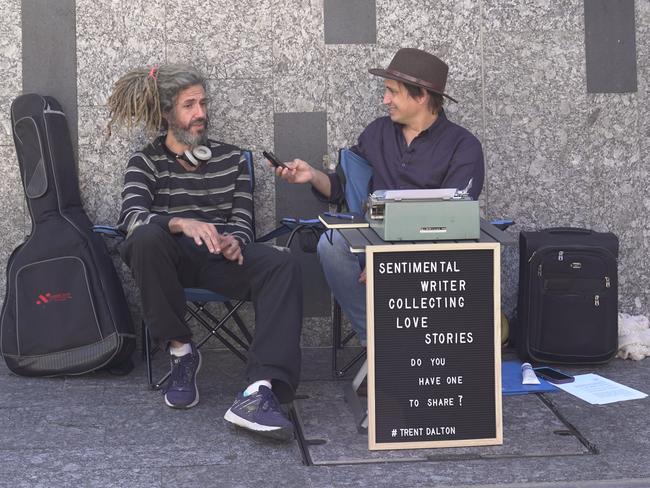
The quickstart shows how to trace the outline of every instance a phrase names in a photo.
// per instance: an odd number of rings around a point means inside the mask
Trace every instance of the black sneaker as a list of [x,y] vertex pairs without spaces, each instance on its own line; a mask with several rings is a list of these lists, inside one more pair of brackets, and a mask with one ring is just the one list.
[[171,356],[171,375],[168,381],[164,396],[166,405],[173,408],[184,409],[190,408],[196,405],[199,400],[199,395],[196,378],[201,365],[201,354],[191,342],[191,352],[181,357]]
[[283,412],[272,390],[265,386],[261,386],[257,392],[245,397],[243,392],[239,393],[233,404],[225,414],[224,419],[234,424],[260,434],[280,440],[291,440],[294,436],[294,428],[292,423]]

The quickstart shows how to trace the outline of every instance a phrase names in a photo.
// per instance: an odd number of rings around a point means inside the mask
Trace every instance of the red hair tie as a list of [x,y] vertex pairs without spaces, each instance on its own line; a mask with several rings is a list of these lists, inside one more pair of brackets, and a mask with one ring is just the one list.
[[152,78],[157,81],[157,74],[158,66],[153,66],[150,71],[148,75],[148,78]]

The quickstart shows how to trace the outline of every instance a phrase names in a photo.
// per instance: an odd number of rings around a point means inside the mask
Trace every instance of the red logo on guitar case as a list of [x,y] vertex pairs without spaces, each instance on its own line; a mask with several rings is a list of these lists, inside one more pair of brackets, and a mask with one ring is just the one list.
[[67,301],[72,299],[72,292],[64,292],[52,293],[48,292],[43,294],[39,294],[35,304],[39,305],[46,304],[53,302],[62,302]]

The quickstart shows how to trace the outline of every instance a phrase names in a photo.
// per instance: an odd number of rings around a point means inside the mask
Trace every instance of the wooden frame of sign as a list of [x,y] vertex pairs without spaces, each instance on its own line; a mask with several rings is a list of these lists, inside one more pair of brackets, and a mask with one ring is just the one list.
[[498,243],[438,243],[371,246],[366,248],[367,295],[368,389],[368,440],[370,450],[492,445],[503,444],[501,390],[500,296],[500,247]]

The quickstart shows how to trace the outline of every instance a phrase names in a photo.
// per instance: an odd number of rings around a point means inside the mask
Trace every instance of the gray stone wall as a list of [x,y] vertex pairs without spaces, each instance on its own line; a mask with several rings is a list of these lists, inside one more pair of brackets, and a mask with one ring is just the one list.
[[[450,64],[448,92],[461,102],[447,105],[448,117],[473,131],[484,144],[487,178],[480,205],[486,218],[509,217],[517,222],[514,230],[573,225],[615,232],[620,237],[620,311],[650,314],[650,199],[646,190],[650,181],[649,0],[636,0],[636,27],[638,92],[623,94],[588,94],[586,89],[583,0],[393,0],[359,1],[360,8],[375,7],[376,42],[369,44],[326,44],[324,30],[328,0],[183,0],[115,0],[108,2],[77,0],[76,23],[79,132],[79,170],[83,199],[92,220],[111,223],[117,219],[122,173],[128,154],[145,140],[141,133],[119,134],[107,141],[101,133],[107,117],[105,103],[113,82],[129,68],[168,62],[190,62],[202,69],[210,77],[212,136],[254,150],[256,157],[258,232],[270,230],[276,222],[274,177],[261,161],[261,150],[274,147],[274,113],[326,112],[328,155],[333,160],[339,147],[351,145],[365,125],[384,112],[381,106],[382,80],[368,74],[367,69],[386,65],[399,47],[417,47],[436,53]],[[20,0],[5,0],[0,6],[4,23],[0,27],[0,163],[5,176],[0,183],[5,231],[1,249],[3,266],[11,249],[22,239],[26,218],[7,116],[8,103],[20,90]],[[517,263],[515,249],[504,253],[504,308],[510,312],[514,306]],[[304,342],[309,345],[328,344],[328,317],[307,317]],[[133,309],[137,312],[137,295],[124,268],[120,265]]]
[[0,3],[0,17],[3,21],[0,25],[0,173],[2,177],[0,181],[0,199],[3,203],[0,209],[0,220],[3,226],[2,237],[0,241],[0,262],[2,266],[0,296],[4,297],[5,267],[9,254],[23,239],[29,228],[29,221],[26,215],[26,209],[17,161],[14,148],[10,119],[10,104],[14,97],[22,91],[22,66],[21,17],[20,0],[7,0]]

